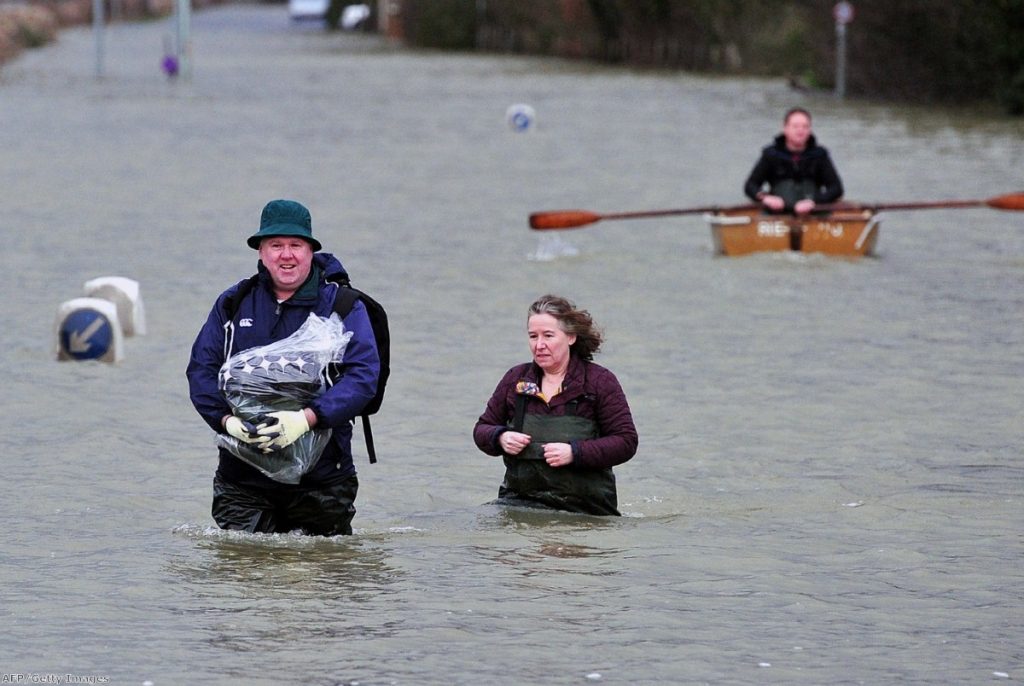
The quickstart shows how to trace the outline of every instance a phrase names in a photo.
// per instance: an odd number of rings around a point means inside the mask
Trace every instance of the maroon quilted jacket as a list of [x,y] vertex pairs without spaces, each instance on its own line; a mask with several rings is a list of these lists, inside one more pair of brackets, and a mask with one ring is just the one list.
[[[526,413],[559,416],[566,414],[566,405],[577,398],[576,415],[596,421],[599,433],[599,438],[573,442],[574,463],[580,467],[604,468],[624,463],[633,457],[638,445],[638,437],[627,400],[617,379],[611,371],[594,363],[581,361],[573,355],[563,383],[563,390],[548,404],[541,397],[529,396],[526,406]],[[497,440],[500,434],[506,430],[515,412],[517,386],[521,380],[540,387],[542,372],[533,362],[515,366],[507,372],[499,383],[474,428],[474,440],[480,450],[487,454],[497,456],[503,454]]]

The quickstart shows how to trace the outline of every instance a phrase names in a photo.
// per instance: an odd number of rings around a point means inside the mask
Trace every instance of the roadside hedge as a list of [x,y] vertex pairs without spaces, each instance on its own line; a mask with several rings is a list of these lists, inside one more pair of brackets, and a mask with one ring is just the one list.
[[[403,0],[407,41],[419,46],[547,54],[645,66],[738,74],[783,76],[802,87],[831,89],[835,86],[836,30],[832,14],[835,0]],[[1024,114],[1024,0],[854,0],[855,19],[847,28],[847,95],[915,102],[965,103],[983,101],[999,102],[1012,114]]]

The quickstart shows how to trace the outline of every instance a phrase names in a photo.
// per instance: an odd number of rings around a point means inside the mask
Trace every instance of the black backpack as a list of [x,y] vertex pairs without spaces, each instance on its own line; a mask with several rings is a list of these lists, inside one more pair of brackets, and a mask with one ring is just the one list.
[[[390,338],[388,318],[384,307],[369,295],[351,286],[350,280],[346,276],[339,278],[327,278],[329,282],[335,283],[339,286],[332,309],[342,319],[349,314],[356,301],[361,299],[368,314],[375,339],[379,357],[380,367],[376,393],[363,409],[360,415],[370,463],[377,463],[369,417],[378,412],[382,404],[386,386],[390,373]],[[229,320],[233,320],[241,302],[258,282],[258,274],[240,282],[235,293],[224,300],[224,307]]]

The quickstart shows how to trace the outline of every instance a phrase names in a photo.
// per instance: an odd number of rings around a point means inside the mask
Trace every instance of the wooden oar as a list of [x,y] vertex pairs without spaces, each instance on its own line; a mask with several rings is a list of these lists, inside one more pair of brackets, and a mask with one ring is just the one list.
[[[631,219],[761,209],[761,204],[743,204],[745,205],[695,207],[678,209],[626,212],[602,214],[584,210],[563,210],[532,213],[529,218],[530,227],[535,230],[552,230],[578,228],[604,220]],[[856,204],[848,203],[839,203],[817,206],[814,212],[843,211],[863,211],[937,209],[954,209],[986,206],[998,209],[1014,211],[1024,210],[1024,191],[994,197],[982,200],[957,200],[891,203]]]

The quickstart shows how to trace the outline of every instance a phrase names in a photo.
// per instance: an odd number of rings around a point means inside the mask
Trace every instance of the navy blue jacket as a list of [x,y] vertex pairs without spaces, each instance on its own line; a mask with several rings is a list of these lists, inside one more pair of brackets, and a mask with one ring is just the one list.
[[[201,416],[215,432],[224,433],[220,419],[232,411],[218,388],[218,371],[230,355],[249,348],[265,345],[288,337],[304,323],[311,312],[324,317],[331,315],[338,286],[327,279],[348,276],[340,261],[330,254],[321,252],[314,255],[314,273],[317,283],[308,282],[289,299],[278,304],[269,274],[260,262],[258,284],[235,305],[236,313],[231,322],[224,301],[236,293],[240,284],[230,287],[219,296],[193,345],[187,371],[191,401]],[[297,488],[307,488],[330,484],[355,474],[351,451],[352,421],[375,395],[380,364],[371,324],[364,305],[358,300],[343,321],[345,330],[354,333],[345,350],[341,378],[323,395],[309,406],[317,414],[318,428],[333,428],[332,438],[317,464],[302,479]],[[272,480],[221,448],[218,474],[227,481],[244,485],[273,489],[294,488]]]
[[799,182],[807,180],[813,182],[815,190],[812,199],[816,204],[830,203],[842,197],[844,190],[841,180],[832,162],[827,149],[818,145],[813,134],[807,141],[806,149],[798,154],[787,150],[784,136],[779,134],[772,145],[763,148],[761,156],[755,165],[744,185],[744,192],[750,199],[757,200],[757,193],[761,191],[764,183],[772,187],[784,180]]

